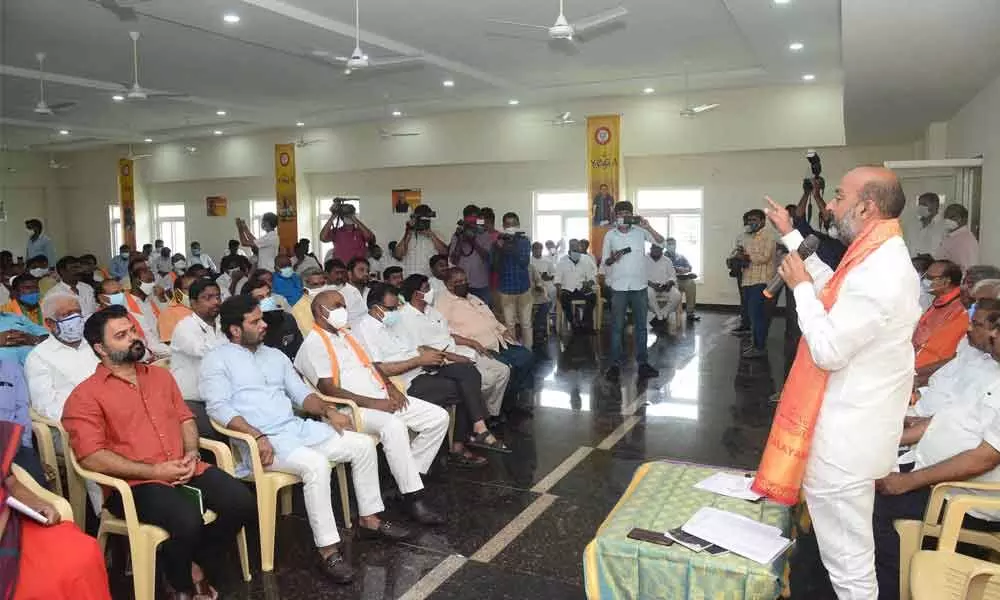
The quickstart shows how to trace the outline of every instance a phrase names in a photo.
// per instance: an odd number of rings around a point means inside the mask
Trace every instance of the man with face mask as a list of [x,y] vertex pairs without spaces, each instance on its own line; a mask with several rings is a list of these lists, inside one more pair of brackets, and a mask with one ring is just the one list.
[[918,196],[915,216],[906,220],[905,238],[911,255],[926,254],[934,255],[947,232],[942,218],[939,214],[940,198],[937,193],[927,192]]
[[344,298],[349,315],[349,324],[353,327],[368,311],[366,303],[357,288],[347,282],[349,277],[346,265],[338,259],[332,259],[326,262],[326,270],[331,289],[339,291]]
[[165,247],[161,247],[156,253],[155,257],[151,265],[155,275],[161,278],[167,278],[173,271],[173,262],[170,248]]
[[470,280],[470,291],[488,304],[490,303],[490,253],[492,245],[492,239],[485,227],[485,220],[481,217],[478,206],[469,204],[463,210],[463,217],[451,239],[448,256],[450,263],[465,270]]
[[43,317],[40,307],[40,296],[38,280],[29,274],[24,274],[14,278],[11,284],[11,299],[0,308],[2,312],[21,316],[38,325],[44,325]]
[[556,268],[554,261],[550,257],[543,255],[543,244],[539,242],[534,242],[531,247],[532,251],[530,266],[540,283],[534,286],[533,294],[535,309],[533,320],[533,327],[536,339],[547,340],[549,325],[549,316],[552,304],[557,298],[556,289],[554,283]]
[[915,368],[919,371],[926,371],[930,365],[942,365],[954,356],[957,345],[966,332],[969,322],[967,312],[960,301],[960,285],[963,277],[961,267],[949,261],[939,260],[931,264],[921,281],[921,287],[934,297],[933,303],[922,315],[913,334],[912,340],[915,353]]
[[50,264],[56,260],[56,256],[52,242],[48,235],[43,234],[43,226],[41,221],[37,219],[28,219],[25,223],[28,235],[28,239],[24,256],[31,257],[42,255],[46,257]]
[[[565,322],[575,330],[586,332],[593,331],[593,314],[597,299],[596,284],[597,270],[594,263],[581,255],[578,239],[571,239],[568,243],[568,254],[560,258],[555,271],[554,284],[559,302],[565,317]],[[582,316],[582,322],[578,322],[572,310],[572,304],[573,300],[583,300],[585,304],[585,309]]]
[[172,335],[170,369],[185,401],[195,417],[200,436],[212,439],[221,439],[220,435],[212,428],[207,415],[205,403],[200,397],[198,389],[198,379],[201,363],[206,354],[214,348],[228,342],[219,325],[218,319],[221,302],[221,291],[218,285],[209,279],[199,279],[192,282],[189,288],[190,308],[187,316],[178,322]]
[[272,293],[272,288],[266,279],[252,277],[248,283],[243,295],[249,296],[257,301],[267,326],[264,343],[283,352],[290,360],[294,358],[303,340],[303,336],[294,317],[288,312],[282,309]]
[[964,270],[977,263],[979,255],[979,242],[968,226],[968,210],[960,204],[951,204],[944,210],[944,218],[942,222],[946,233],[942,239],[940,244],[933,254],[938,259],[949,260],[957,264]]
[[38,280],[39,293],[43,296],[53,287],[59,282],[58,277],[50,271],[48,259],[43,254],[27,259],[25,266],[27,273]]
[[272,282],[274,292],[282,296],[292,305],[298,302],[302,295],[303,291],[303,286],[302,279],[299,274],[295,272],[292,266],[290,257],[284,254],[280,254],[275,260]]
[[[161,311],[156,301],[155,294],[157,289],[152,272],[141,261],[133,264],[133,270],[130,277],[132,288],[120,297],[111,292],[105,293],[105,302],[115,304],[120,300],[138,325],[140,334],[143,338],[145,347],[157,358],[169,356],[170,351],[168,346],[159,339],[158,322]],[[102,289],[109,290],[108,282],[103,282]]]
[[293,306],[291,313],[295,320],[303,337],[307,337],[312,330],[315,323],[312,312],[312,302],[319,294],[331,288],[326,273],[317,268],[309,268],[302,273],[303,285],[303,294],[299,301]]
[[161,310],[158,320],[158,333],[161,341],[167,344],[172,344],[172,338],[174,330],[179,322],[192,314],[191,303],[188,292],[190,287],[198,278],[191,274],[184,274],[178,278],[173,289],[169,294],[170,299],[166,306]]
[[742,259],[744,265],[741,280],[746,311],[750,320],[752,340],[752,346],[744,350],[742,354],[744,358],[763,358],[767,356],[766,344],[770,322],[769,313],[763,293],[769,281],[774,275],[776,267],[774,259],[776,247],[776,241],[769,231],[765,229],[765,213],[758,209],[749,211],[745,228],[746,238],[744,243]]
[[374,237],[373,233],[359,218],[354,205],[335,202],[331,209],[331,214],[320,234],[320,238],[323,243],[333,243],[334,258],[341,259],[345,264],[356,258],[365,258],[367,254],[367,245]]
[[[901,185],[891,170],[874,167],[861,167],[846,173],[829,205],[840,238],[849,249],[836,272],[814,255],[804,260],[794,250],[783,259],[779,272],[795,299],[802,336],[794,363],[784,386],[753,489],[783,503],[794,505],[803,489],[817,537],[820,554],[839,599],[877,597],[872,516],[876,480],[892,471],[913,382],[912,332],[920,316],[918,280],[911,264],[898,219],[906,204]],[[797,249],[804,241],[784,207],[770,201],[768,215],[787,248]]]
[[668,237],[664,249],[664,254],[673,264],[677,278],[677,286],[680,293],[684,295],[684,300],[688,323],[701,320],[696,313],[697,288],[696,284],[697,274],[693,272],[692,266],[686,257],[677,252],[677,243],[675,238]]
[[[671,259],[664,256],[663,247],[658,244],[653,244],[647,257],[646,270],[648,281],[648,287],[649,321],[651,326],[658,327],[663,327],[669,324],[670,317],[676,314],[682,300],[680,293],[677,287],[677,275]],[[680,326],[679,322],[674,326]]]
[[[12,284],[13,298],[0,314],[0,360],[9,361],[23,364],[30,351],[42,341],[50,333],[47,329],[25,316],[25,311],[40,311],[37,304],[37,282],[30,274],[18,276]],[[31,301],[35,303],[34,307],[30,306]],[[27,295],[27,303],[23,296]]]
[[532,325],[533,297],[529,270],[531,254],[531,241],[520,228],[519,219],[516,213],[508,212],[502,216],[503,231],[494,244],[493,251],[494,270],[499,274],[499,302],[505,325],[513,333],[519,324],[520,330],[521,342],[525,348],[533,349],[533,329]]
[[48,293],[56,291],[61,292],[71,293],[77,296],[85,320],[97,310],[94,288],[80,280],[81,268],[80,262],[76,257],[68,256],[59,260],[55,266],[61,282],[53,286]]
[[193,241],[190,245],[190,265],[200,264],[210,271],[214,273],[218,272],[218,268],[211,256],[202,252],[201,244],[197,241]]
[[646,241],[664,244],[664,239],[643,217],[634,217],[632,203],[619,201],[615,206],[615,227],[608,231],[604,239],[602,265],[607,271],[606,280],[612,291],[611,302],[611,365],[605,374],[607,379],[617,382],[624,359],[623,340],[626,326],[627,308],[631,308],[634,322],[634,336],[639,378],[646,379],[658,376],[659,372],[648,363],[647,340],[647,319],[648,303],[645,250]]
[[119,247],[119,254],[112,258],[109,269],[111,276],[121,280],[127,278],[128,274],[128,265],[131,254],[131,250],[129,246],[124,244]]
[[[442,525],[446,519],[431,509],[419,495],[424,486],[421,476],[426,476],[448,431],[450,419],[447,410],[418,398],[404,395],[375,366],[369,354],[347,328],[347,313],[342,294],[329,289],[314,297],[312,306],[315,325],[307,337],[295,360],[295,366],[312,385],[326,396],[354,401],[360,409],[361,422],[357,424],[359,432],[377,436],[381,442],[391,471],[410,514],[417,522],[427,525]],[[341,412],[350,413],[350,408],[342,407]],[[411,442],[410,433],[416,434]]]
[[[78,462],[86,469],[128,481],[139,521],[162,528],[171,536],[160,546],[157,559],[170,586],[178,598],[194,598],[196,592],[211,597],[214,593],[197,564],[226,551],[233,543],[236,534],[254,520],[256,503],[247,487],[223,471],[200,460],[198,429],[169,370],[139,363],[147,349],[124,308],[116,306],[97,311],[86,323],[83,336],[101,361],[94,374],[77,386],[68,398],[61,418]],[[205,507],[218,515],[212,524],[204,525],[201,512],[181,488],[181,484],[199,489]],[[113,492],[104,507],[121,519],[124,515],[121,496]]]
[[77,296],[66,292],[53,292],[46,296],[41,305],[46,325],[52,333],[29,354],[25,362],[25,375],[29,388],[32,408],[45,418],[57,421],[61,419],[65,402],[75,387],[94,373],[99,361],[90,346],[83,341],[84,320]]

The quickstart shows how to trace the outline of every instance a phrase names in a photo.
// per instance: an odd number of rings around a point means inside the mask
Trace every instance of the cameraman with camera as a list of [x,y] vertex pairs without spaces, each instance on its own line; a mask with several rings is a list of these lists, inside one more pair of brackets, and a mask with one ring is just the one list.
[[436,213],[427,205],[422,204],[415,207],[406,225],[404,234],[397,244],[393,252],[393,256],[402,263],[405,277],[416,273],[430,277],[430,259],[437,254],[448,254],[448,247],[442,240],[431,228],[431,220],[436,217]]
[[508,212],[502,216],[503,231],[499,234],[493,248],[493,256],[494,270],[499,274],[499,302],[506,327],[513,333],[516,324],[521,324],[521,344],[529,350],[533,348],[533,334],[532,317],[534,302],[530,272],[531,242],[527,235],[520,229],[519,218],[516,213]]
[[492,242],[490,234],[486,231],[485,222],[478,207],[470,204],[463,209],[463,219],[457,223],[457,229],[451,240],[449,256],[450,263],[463,269],[467,275],[469,283],[469,291],[481,299],[486,305],[491,305],[490,290],[490,253]]
[[605,234],[602,256],[602,263],[607,271],[606,280],[611,290],[611,365],[606,373],[606,378],[616,382],[620,377],[621,366],[623,362],[623,342],[627,308],[631,308],[633,316],[636,356],[638,367],[638,377],[646,379],[658,376],[659,372],[648,364],[647,344],[648,283],[646,269],[645,242],[664,244],[664,237],[654,230],[644,218],[633,215],[633,205],[629,202],[622,201],[614,204],[615,226]]
[[344,198],[336,197],[333,201],[330,211],[331,215],[321,232],[320,237],[321,241],[327,243],[333,243],[333,257],[341,260],[344,264],[355,258],[367,258],[367,245],[374,237],[370,229],[359,220],[354,206],[346,202]]

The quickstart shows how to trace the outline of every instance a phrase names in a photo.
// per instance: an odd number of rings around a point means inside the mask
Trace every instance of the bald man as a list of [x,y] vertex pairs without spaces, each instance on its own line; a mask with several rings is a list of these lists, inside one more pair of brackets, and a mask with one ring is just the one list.
[[[794,295],[802,334],[799,350],[785,386],[755,487],[775,497],[797,492],[799,482],[787,474],[793,470],[772,469],[768,463],[799,460],[805,470],[802,484],[818,540],[820,553],[838,597],[842,600],[872,600],[878,596],[872,518],[876,484],[893,469],[913,381],[914,352],[910,339],[921,313],[918,301],[920,286],[897,220],[906,202],[897,177],[887,169],[862,166],[847,173],[827,207],[832,213],[840,238],[849,248],[836,272],[814,255],[803,261],[795,251],[787,255],[778,271]],[[786,209],[770,201],[768,216],[789,248],[798,248],[803,240]],[[795,410],[811,402],[819,407],[811,440],[803,432],[811,423]]]

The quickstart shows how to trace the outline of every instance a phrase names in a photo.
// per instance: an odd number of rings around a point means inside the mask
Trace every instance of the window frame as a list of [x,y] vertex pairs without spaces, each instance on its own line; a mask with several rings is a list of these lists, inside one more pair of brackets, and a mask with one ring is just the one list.
[[[163,239],[165,247],[169,247],[174,254],[179,253],[187,255],[186,206],[184,202],[162,202],[155,205],[155,227],[156,239]],[[175,224],[177,223],[183,225],[184,230],[183,235],[184,239],[180,240],[182,244],[176,244],[176,233],[171,225],[171,236],[164,235],[161,227],[165,224]],[[173,207],[178,206],[182,209],[182,216],[162,216],[161,211],[164,206],[169,206]],[[170,241],[166,238],[170,236]]]
[[[108,212],[109,228],[111,251],[109,256],[113,257],[118,255],[120,246],[124,243],[124,233],[121,215],[121,207],[119,203],[113,203],[108,205]],[[132,248],[133,251],[137,249]]]
[[[277,214],[277,200],[273,198],[251,198],[249,201],[250,229],[256,239],[262,237],[264,233],[261,228],[261,220],[264,213],[271,212]],[[263,211],[258,214],[256,210],[256,205],[266,203],[274,207]]]
[[[587,189],[541,189],[543,190],[532,190],[530,234],[533,241],[546,242],[538,237],[537,224],[537,218],[544,215],[551,216],[558,215],[561,219],[561,229],[562,237],[558,240],[554,240],[560,249],[560,253],[565,252],[568,245],[568,240],[572,238],[567,234],[566,221],[571,218],[583,218],[588,226],[588,240],[590,228],[590,209]],[[544,210],[539,208],[539,196],[546,195],[580,195],[583,200],[583,209]],[[502,215],[498,213],[498,220]]]
[[[705,190],[703,186],[654,186],[652,187],[638,187],[631,193],[631,199],[636,214],[645,218],[665,218],[667,223],[667,231],[657,231],[666,238],[677,236],[671,231],[671,216],[699,216],[698,249],[697,261],[692,261],[688,253],[681,252],[688,258],[697,274],[696,282],[704,283],[705,223]],[[644,192],[670,192],[672,191],[697,191],[700,195],[700,208],[659,208],[644,210],[640,205],[640,194]]]

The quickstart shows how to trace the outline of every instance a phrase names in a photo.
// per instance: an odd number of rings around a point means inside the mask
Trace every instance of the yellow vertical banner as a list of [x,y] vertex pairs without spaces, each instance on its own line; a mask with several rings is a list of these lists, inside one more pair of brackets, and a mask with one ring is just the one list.
[[619,198],[621,192],[620,185],[621,148],[620,137],[621,114],[591,116],[587,117],[587,168],[588,196],[590,200],[590,231],[591,253],[597,257],[601,255],[604,236],[614,221],[613,205]]
[[[134,163],[132,159],[121,158],[118,162],[119,201],[120,205],[122,233],[122,243],[128,245],[133,251],[137,250],[136,241],[135,202],[134,177]],[[116,247],[113,252],[117,253],[118,249]]]
[[295,150],[295,144],[275,144],[275,177],[278,224],[279,247],[290,254],[293,247],[298,240],[297,205]]

